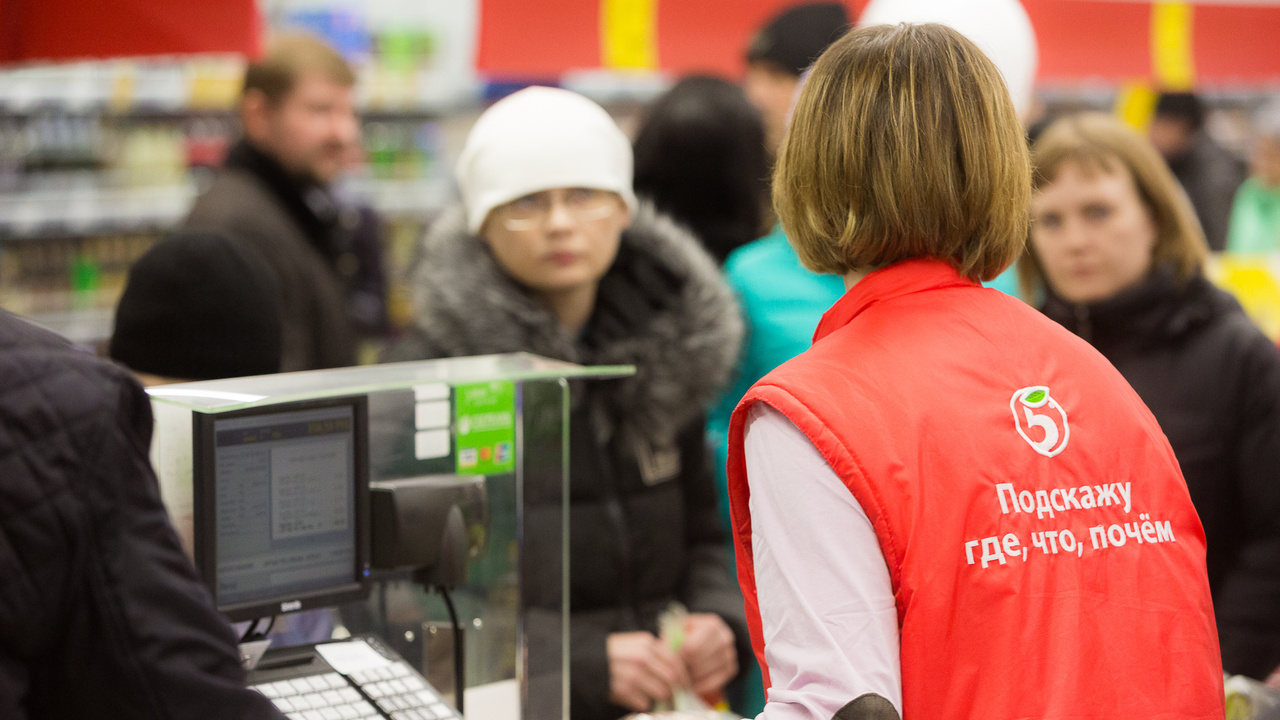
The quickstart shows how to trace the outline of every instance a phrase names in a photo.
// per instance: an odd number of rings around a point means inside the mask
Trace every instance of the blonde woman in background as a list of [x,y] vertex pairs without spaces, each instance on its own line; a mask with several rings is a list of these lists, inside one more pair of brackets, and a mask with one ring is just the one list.
[[1202,272],[1208,248],[1191,206],[1169,170],[1149,142],[1109,115],[1083,114],[1058,120],[1033,145],[1034,185],[1030,247],[1019,268],[1024,290],[1043,293],[1042,312],[1086,341],[1111,361],[1152,411],[1175,452],[1207,538],[1207,564],[1225,671],[1264,680],[1280,663],[1280,453],[1280,352],[1252,323],[1232,296],[1208,283]]

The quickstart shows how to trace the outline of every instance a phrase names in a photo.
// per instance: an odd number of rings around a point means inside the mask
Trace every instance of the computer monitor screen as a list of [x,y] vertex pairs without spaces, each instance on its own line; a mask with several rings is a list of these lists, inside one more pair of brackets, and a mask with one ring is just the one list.
[[195,415],[196,554],[200,570],[221,611],[233,620],[244,620],[313,607],[329,606],[366,597],[369,567],[368,514],[368,475],[366,451],[367,404],[363,397],[281,404],[225,413]]

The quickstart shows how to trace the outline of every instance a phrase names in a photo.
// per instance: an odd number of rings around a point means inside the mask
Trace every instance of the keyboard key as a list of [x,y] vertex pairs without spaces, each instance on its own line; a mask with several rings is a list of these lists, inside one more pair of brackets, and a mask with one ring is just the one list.
[[377,669],[377,672],[380,679],[385,680],[390,680],[396,677],[396,675],[392,669],[393,666],[385,666]]
[[359,716],[359,713],[354,705],[348,704],[337,707],[337,709],[341,718],[344,720],[353,720]]
[[275,689],[274,685],[270,683],[251,686],[251,689],[255,690],[269,698],[274,698],[279,697],[279,693]]
[[355,707],[358,713],[358,717],[378,716],[378,713],[376,709],[366,701],[361,701],[354,704]]
[[290,699],[286,698],[276,698],[272,701],[278,709],[286,713],[294,711],[296,709]]
[[299,712],[294,713],[290,713],[287,717],[291,720],[305,720],[303,713]]
[[341,675],[337,673],[329,673],[320,677],[327,682],[329,689],[336,689],[349,686],[347,680]]
[[266,684],[274,688],[277,697],[287,697],[297,694],[297,691],[288,680],[284,680]]
[[329,689],[328,683],[323,676],[311,676],[306,678],[310,685],[312,690],[316,690],[321,691]]
[[295,678],[288,681],[296,693],[307,693],[311,691],[311,686],[307,678]]
[[401,680],[397,679],[389,681],[389,687],[395,694],[400,694],[408,691],[409,689]]
[[397,663],[389,667],[394,677],[404,677],[412,674],[412,670],[404,663]]
[[401,679],[400,682],[404,684],[409,691],[416,691],[424,689],[426,686],[421,679],[415,676],[408,676]]
[[456,716],[453,710],[443,703],[439,703],[431,708],[435,713],[435,718],[455,718]]
[[323,715],[317,710],[312,709],[304,712],[304,717],[308,720],[324,720]]
[[348,686],[337,690],[336,691],[345,703],[352,703],[363,699],[357,690]]
[[326,707],[319,710],[324,720],[342,720],[341,715],[334,707]]

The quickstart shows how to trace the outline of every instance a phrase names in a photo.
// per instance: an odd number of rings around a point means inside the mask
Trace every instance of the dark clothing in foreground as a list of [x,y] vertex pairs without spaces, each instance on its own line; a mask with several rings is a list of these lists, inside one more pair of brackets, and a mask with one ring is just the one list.
[[[608,702],[610,679],[606,642],[608,634],[639,630],[658,631],[657,618],[675,600],[691,612],[717,613],[736,634],[740,668],[750,653],[741,594],[728,572],[713,480],[705,446],[703,408],[728,376],[741,339],[741,325],[731,293],[696,239],[645,204],[624,236],[618,258],[600,284],[594,314],[580,338],[564,331],[553,315],[501,270],[483,242],[465,231],[461,211],[444,216],[426,237],[416,272],[417,326],[387,357],[393,361],[523,351],[588,365],[635,364],[639,372],[630,379],[575,383],[571,386],[570,449],[570,517],[571,707],[574,720],[611,720],[628,712]],[[539,552],[554,564],[559,532],[526,516],[526,562],[537,563]],[[537,588],[536,579],[530,593],[554,603],[558,588]],[[530,629],[531,634],[554,638],[554,628]],[[531,641],[531,656],[540,649]]]
[[1263,679],[1280,664],[1280,352],[1253,324],[1233,297],[1198,276],[1180,289],[1169,271],[1159,269],[1140,285],[1102,303],[1073,306],[1050,294],[1043,310],[1049,316],[1089,342],[1113,363],[1152,411],[1175,452],[1207,537],[1207,566],[1225,671]]
[[130,720],[251,720],[281,718],[266,697],[245,688],[235,640],[182,549],[170,522],[147,457],[153,421],[147,396],[122,370],[76,350],[59,338],[0,311],[0,718],[19,720],[90,718]]

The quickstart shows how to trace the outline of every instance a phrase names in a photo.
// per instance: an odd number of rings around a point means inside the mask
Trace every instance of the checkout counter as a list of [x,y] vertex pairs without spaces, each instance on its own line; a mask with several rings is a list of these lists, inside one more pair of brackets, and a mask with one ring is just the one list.
[[[408,686],[430,685],[421,696],[464,708],[466,717],[490,720],[568,718],[568,419],[573,385],[634,373],[633,367],[583,367],[521,353],[371,366],[161,386],[149,389],[156,421],[152,458],[170,516],[221,610],[232,620],[255,620],[315,608],[337,608],[344,628],[367,640],[382,659],[348,646],[326,648],[326,677],[341,681],[334,668],[384,717],[398,717],[357,682],[391,671],[362,665],[343,673],[342,662],[404,663],[415,672]],[[284,650],[272,647],[249,678],[261,677],[264,693],[283,693],[297,701],[282,669],[261,670]],[[465,678],[462,699],[453,692],[459,670]],[[251,665],[262,649],[244,651]],[[387,679],[375,688],[406,685]]]

